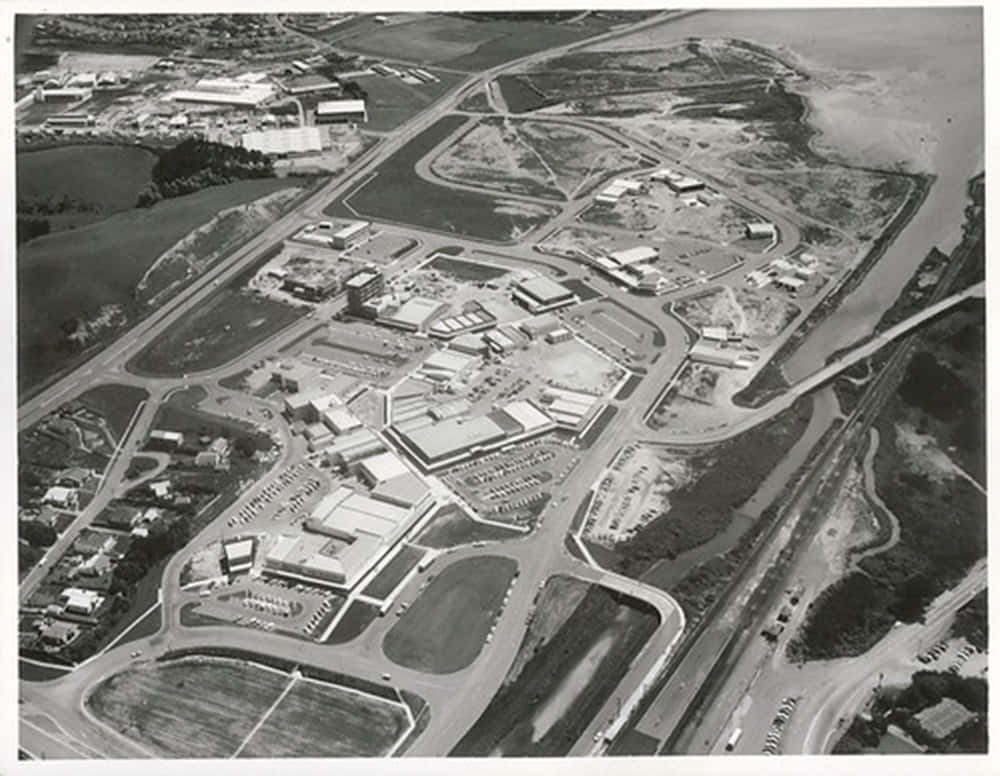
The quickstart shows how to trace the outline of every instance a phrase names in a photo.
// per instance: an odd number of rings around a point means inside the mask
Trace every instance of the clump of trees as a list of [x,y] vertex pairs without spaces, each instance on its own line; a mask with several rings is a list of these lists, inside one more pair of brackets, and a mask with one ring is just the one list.
[[162,154],[152,169],[152,181],[138,194],[137,207],[151,207],[159,201],[195,192],[207,187],[227,184],[237,180],[273,177],[274,173],[273,163],[263,154],[257,151],[194,138],[188,138]]
[[986,650],[988,646],[988,605],[987,590],[984,589],[957,612],[951,630],[951,634],[960,638],[964,637],[969,643],[981,650]]

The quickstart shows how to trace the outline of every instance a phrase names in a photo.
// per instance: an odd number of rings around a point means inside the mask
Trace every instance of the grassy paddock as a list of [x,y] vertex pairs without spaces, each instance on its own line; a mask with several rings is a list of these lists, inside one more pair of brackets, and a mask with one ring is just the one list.
[[[154,208],[128,210],[81,228],[37,238],[17,250],[18,334],[18,387],[21,394],[78,361],[92,348],[121,330],[139,311],[134,309],[134,288],[155,259],[188,233],[207,222],[217,211],[255,200],[288,186],[288,182],[275,179],[255,179],[207,189],[190,195],[160,202]],[[90,320],[105,306],[114,306],[122,313],[105,328],[95,331],[83,348],[67,339],[67,331],[75,331],[77,320]]]
[[75,400],[103,417],[116,439],[120,439],[132,418],[139,403],[148,398],[149,394],[146,390],[132,386],[116,384],[104,384],[88,390]]
[[499,613],[503,597],[517,569],[516,561],[498,556],[486,556],[461,560],[445,568],[431,583],[387,634],[383,642],[383,650],[390,660],[408,668],[435,674],[452,673],[470,665],[481,651],[488,633]]

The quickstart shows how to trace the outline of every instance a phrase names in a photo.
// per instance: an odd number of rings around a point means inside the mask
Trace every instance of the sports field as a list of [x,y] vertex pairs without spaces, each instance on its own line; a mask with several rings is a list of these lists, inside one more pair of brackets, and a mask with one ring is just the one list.
[[385,636],[382,649],[393,662],[411,669],[437,674],[452,673],[471,665],[483,647],[486,637],[499,614],[504,596],[517,569],[516,561],[498,556],[486,556],[463,559],[447,567],[438,575]]
[[288,675],[267,670],[253,665],[230,660],[185,659],[169,663],[136,666],[114,675],[99,684],[86,701],[89,710],[116,730],[162,757],[226,757],[232,754],[289,682]]
[[275,179],[256,179],[214,187],[186,196],[160,202],[154,208],[129,210],[75,230],[39,237],[17,250],[18,331],[18,384],[19,393],[71,365],[86,346],[95,344],[118,332],[129,321],[136,284],[158,256],[221,209],[248,202],[287,186],[286,182]]
[[328,684],[305,680],[298,680],[239,753],[238,757],[384,757],[408,727],[408,720],[402,707],[384,700]]

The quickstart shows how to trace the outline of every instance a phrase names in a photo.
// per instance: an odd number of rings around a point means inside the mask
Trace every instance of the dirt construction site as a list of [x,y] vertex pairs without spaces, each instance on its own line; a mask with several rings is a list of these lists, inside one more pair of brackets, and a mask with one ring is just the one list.
[[760,251],[767,245],[766,241],[755,244],[743,240],[746,222],[760,220],[757,216],[732,203],[722,194],[709,189],[683,194],[674,193],[665,183],[651,183],[644,193],[623,197],[613,206],[595,205],[583,213],[582,221],[644,233],[645,238],[655,240],[679,236],[706,241],[725,246],[738,241],[742,250]]
[[639,529],[670,508],[669,493],[687,484],[690,474],[684,458],[648,446],[632,445],[624,448],[598,485],[585,522],[584,535],[589,541],[609,547],[628,539]]
[[798,307],[781,297],[740,287],[723,286],[704,293],[691,296],[673,303],[672,311],[697,330],[703,327],[727,327],[735,336],[768,339],[778,336],[793,321],[800,311]]
[[571,200],[592,187],[610,169],[625,169],[639,165],[642,158],[632,150],[608,139],[596,132],[558,123],[502,119],[488,119],[478,124],[434,159],[431,168],[435,174],[452,181],[509,193],[555,199]]

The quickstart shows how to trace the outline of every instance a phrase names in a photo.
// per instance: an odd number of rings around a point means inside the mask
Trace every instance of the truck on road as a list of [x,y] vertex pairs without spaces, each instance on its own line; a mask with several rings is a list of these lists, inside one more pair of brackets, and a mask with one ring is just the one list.
[[736,728],[728,739],[725,747],[725,751],[732,752],[739,741],[743,732],[741,728]]

